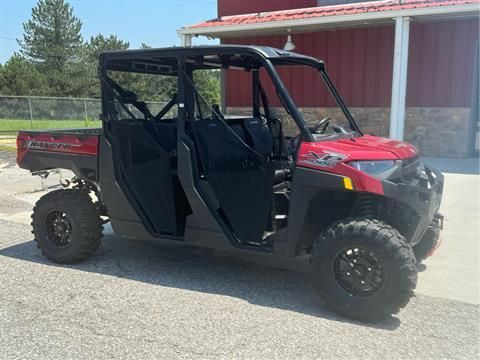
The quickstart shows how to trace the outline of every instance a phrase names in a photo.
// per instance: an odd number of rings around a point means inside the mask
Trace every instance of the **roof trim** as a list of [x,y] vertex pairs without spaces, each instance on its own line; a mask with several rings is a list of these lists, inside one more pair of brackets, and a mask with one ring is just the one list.
[[[304,9],[290,10],[272,12],[252,15],[245,15],[231,16],[201,23],[176,30],[179,35],[188,35],[193,36],[202,35],[213,37],[233,36],[237,33],[254,32],[260,30],[270,30],[290,28],[297,31],[307,28],[327,26],[334,24],[361,23],[368,21],[390,20],[397,17],[417,17],[441,15],[477,13],[478,15],[480,0],[458,0],[438,2],[437,5],[429,4],[429,6],[425,6],[425,1],[422,2],[424,6],[417,1],[413,0],[404,0],[403,6],[398,0],[393,1],[383,1],[382,4],[378,4],[376,10],[366,10],[363,12],[356,11],[350,14],[338,15],[323,15],[309,15],[308,17],[283,20],[272,20],[282,14],[285,14],[285,18],[291,14],[295,14]],[[399,4],[395,10],[382,10],[382,7],[392,8],[392,4]],[[324,8],[333,8],[330,7],[308,8],[308,9],[320,11]],[[244,23],[235,24],[234,20],[240,20],[246,19]],[[257,21],[260,17],[265,19],[265,21]],[[412,7],[416,2],[418,7]],[[334,8],[341,8],[341,6],[335,6]],[[361,4],[373,4],[373,2]],[[454,5],[446,5],[452,3]]]
[[237,53],[254,54],[273,60],[279,58],[287,59],[288,58],[298,58],[307,61],[311,60],[316,62],[320,60],[310,56],[280,49],[270,46],[247,45],[226,44],[222,45],[206,45],[187,47],[177,47],[155,48],[137,49],[115,50],[108,50],[101,52],[99,56],[100,62],[105,61],[145,59],[149,58],[153,59],[157,57],[163,58],[168,57],[176,57],[180,54],[188,56],[192,55],[209,55]]

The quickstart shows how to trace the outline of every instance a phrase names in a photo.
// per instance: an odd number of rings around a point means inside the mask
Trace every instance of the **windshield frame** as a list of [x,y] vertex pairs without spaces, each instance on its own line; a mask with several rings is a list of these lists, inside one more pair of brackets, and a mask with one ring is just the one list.
[[333,97],[345,116],[349,124],[352,131],[356,132],[361,136],[363,135],[362,131],[354,119],[352,115],[329,76],[326,70],[324,62],[311,57],[295,56],[288,55],[268,59],[272,69],[266,69],[271,71],[270,76],[276,82],[277,92],[279,89],[279,96],[283,96],[282,102],[287,109],[300,127],[305,140],[315,141],[314,137],[306,123],[305,119],[296,106],[289,92],[283,83],[275,67],[288,66],[304,66],[312,68],[319,72],[325,85]]

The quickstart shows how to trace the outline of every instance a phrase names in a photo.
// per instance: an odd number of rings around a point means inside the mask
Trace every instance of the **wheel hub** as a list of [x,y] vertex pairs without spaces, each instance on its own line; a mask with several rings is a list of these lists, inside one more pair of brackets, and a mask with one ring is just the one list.
[[361,265],[356,265],[354,266],[353,267],[352,272],[354,276],[360,279],[364,279],[366,274],[366,269]]
[[57,246],[62,247],[68,246],[70,244],[72,232],[72,227],[70,221],[66,215],[66,214],[60,211],[51,211],[47,216],[45,222],[47,233],[47,238],[53,243]]
[[370,296],[378,292],[383,285],[385,276],[383,267],[379,259],[369,250],[361,248],[349,248],[340,252],[336,257],[334,263],[334,273],[335,279],[340,287],[352,296]]

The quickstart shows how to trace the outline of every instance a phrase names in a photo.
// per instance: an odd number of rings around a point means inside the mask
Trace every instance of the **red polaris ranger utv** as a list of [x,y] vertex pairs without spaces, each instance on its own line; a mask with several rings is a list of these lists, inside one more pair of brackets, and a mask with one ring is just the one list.
[[[103,224],[109,220],[115,233],[128,238],[178,242],[203,247],[265,253],[286,258],[311,255],[312,275],[325,301],[342,314],[359,320],[376,320],[397,312],[408,303],[417,283],[416,262],[430,254],[437,246],[442,220],[438,212],[443,190],[443,176],[432,168],[420,165],[416,148],[405,143],[363,134],[329,78],[323,62],[311,57],[268,47],[222,45],[205,47],[153,49],[104,52],[100,57],[99,72],[102,89],[102,129],[56,131],[21,131],[18,137],[18,165],[33,172],[59,168],[72,170],[76,175],[66,189],[50,192],[39,200],[34,209],[32,219],[35,240],[46,257],[58,263],[74,263],[94,254],[101,242]],[[197,83],[198,74],[208,70],[224,74],[234,72],[250,81],[249,102],[236,117],[216,104],[209,104]],[[297,68],[318,79],[314,96],[332,97],[329,113],[309,126],[305,120],[307,114],[294,104],[295,91],[288,90],[281,78],[289,73],[295,89]],[[144,76],[158,77],[155,87],[172,87],[171,100],[158,111],[141,99],[134,85]]]

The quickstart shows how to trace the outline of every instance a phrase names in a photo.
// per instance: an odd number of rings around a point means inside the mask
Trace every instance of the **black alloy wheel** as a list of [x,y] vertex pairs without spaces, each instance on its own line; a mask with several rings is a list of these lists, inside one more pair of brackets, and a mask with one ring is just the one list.
[[72,235],[72,225],[66,214],[58,210],[50,211],[45,220],[45,224],[47,232],[47,237],[49,241],[53,242],[56,246],[61,247],[65,247],[69,245],[71,241]]
[[380,290],[384,284],[385,272],[380,260],[370,251],[365,248],[348,248],[338,253],[334,261],[334,275],[339,286],[349,294],[353,296],[371,296]]
[[311,261],[313,266],[312,275],[322,298],[328,305],[340,313],[352,319],[364,321],[378,321],[398,312],[402,308],[406,306],[413,294],[417,280],[417,274],[415,256],[412,249],[405,239],[396,229],[376,219],[362,218],[349,218],[337,222],[326,228],[320,235],[314,245]]
[[48,193],[40,198],[33,209],[32,220],[32,231],[35,241],[45,257],[57,263],[66,264],[76,263],[93,255],[101,244],[103,224],[100,214],[98,204],[94,203],[88,192],[72,189],[62,189]]

